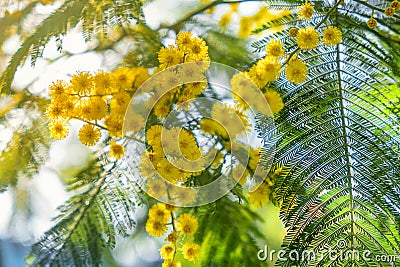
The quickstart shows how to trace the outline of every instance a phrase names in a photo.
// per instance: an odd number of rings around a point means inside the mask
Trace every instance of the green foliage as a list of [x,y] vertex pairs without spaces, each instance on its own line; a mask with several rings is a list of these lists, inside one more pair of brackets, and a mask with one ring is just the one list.
[[247,49],[243,49],[246,45],[246,41],[242,39],[219,32],[210,30],[205,37],[205,39],[209,47],[209,54],[213,61],[220,63],[229,65],[229,66],[240,70],[244,70],[248,69],[253,61],[251,54],[249,53]]
[[271,168],[268,181],[270,181],[274,184],[271,187],[271,193],[270,198],[274,205],[278,206],[282,211],[289,212],[296,204],[296,191],[299,185],[295,183],[293,184],[286,184],[287,177],[290,173],[290,166],[284,166],[277,164]]
[[5,149],[0,155],[0,191],[4,190],[9,186],[14,186],[18,183],[18,178],[22,175],[30,177],[37,173],[40,168],[47,158],[49,141],[47,129],[43,120],[32,121],[32,126],[28,128],[22,127],[18,131],[14,132],[12,138]]
[[199,208],[196,214],[199,218],[199,229],[196,235],[196,243],[201,244],[201,266],[211,267],[222,266],[262,266],[262,263],[258,260],[257,255],[259,249],[256,243],[256,238],[264,239],[264,235],[260,232],[254,223],[257,221],[262,221],[262,218],[255,212],[244,206],[225,197],[213,203]]
[[[398,255],[400,244],[400,216],[399,212],[400,198],[399,192],[400,172],[398,157],[400,153],[399,127],[398,118],[390,111],[396,104],[391,88],[398,82],[398,58],[400,29],[393,19],[382,18],[382,14],[377,14],[380,25],[377,30],[371,30],[364,26],[370,15],[370,10],[356,0],[335,10],[326,24],[337,26],[343,33],[343,44],[332,47],[322,45],[311,51],[302,51],[298,56],[307,62],[309,69],[307,81],[295,87],[282,77],[276,84],[284,96],[285,108],[276,118],[278,138],[276,161],[292,167],[284,182],[288,187],[283,187],[279,193],[287,203],[293,202],[293,187],[297,200],[297,205],[291,210],[282,210],[281,216],[288,228],[288,233],[283,244],[287,250],[294,249],[301,253],[306,250],[316,250],[318,254],[324,248],[338,249],[337,244],[340,240],[346,240],[348,250],[356,249],[361,253],[367,249],[371,251],[371,262],[348,258],[330,258],[328,253],[318,255],[316,262],[305,259],[298,261],[289,260],[280,262],[281,266],[348,266],[385,266],[389,264],[376,261],[375,255]],[[292,50],[296,47],[294,39],[289,37],[286,30],[252,44],[260,52],[271,37],[279,38]],[[303,22],[296,21],[296,16],[291,15],[265,25],[260,31],[283,23],[289,26],[303,27]],[[316,12],[326,12],[330,7],[330,1],[323,1],[323,5]],[[373,1],[373,5],[385,7],[391,1]],[[313,23],[317,24],[322,18],[317,14]],[[321,33],[325,25],[318,29]],[[379,27],[385,27],[383,32]]]
[[132,47],[125,57],[123,62],[125,66],[143,66],[149,68],[158,66],[158,59],[157,61],[158,52],[161,48],[161,38],[158,32],[149,28],[146,24],[140,24],[128,31],[129,35],[133,40],[133,44]]
[[[36,6],[37,2],[34,1],[30,3],[19,13],[17,13],[17,16],[10,14],[9,16],[5,16],[2,18],[0,18],[0,29],[3,29],[0,33],[0,48],[3,44],[7,39],[9,37],[16,32],[16,33],[21,34],[22,32],[22,22],[26,17],[34,8]],[[1,47],[0,50],[1,52]]]
[[136,197],[136,188],[126,179],[127,175],[122,173],[115,168],[115,163],[109,163],[104,160],[93,159],[88,166],[67,182],[68,190],[74,194],[67,203],[59,208],[60,215],[55,218],[55,224],[53,228],[45,233],[42,239],[32,246],[32,252],[27,258],[28,266],[100,266],[105,248],[114,248],[116,235],[127,236],[132,230],[135,225],[133,217],[134,208],[141,202]]
[[388,98],[391,99],[393,99],[393,104],[390,108],[389,106],[390,112],[391,112],[397,116],[398,120],[400,120],[400,90],[399,86],[395,85],[393,85],[388,88],[388,89],[391,93],[388,94]]

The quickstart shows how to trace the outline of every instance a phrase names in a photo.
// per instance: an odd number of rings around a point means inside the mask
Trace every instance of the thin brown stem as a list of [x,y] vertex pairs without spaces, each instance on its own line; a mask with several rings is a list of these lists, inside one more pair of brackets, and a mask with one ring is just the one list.
[[164,24],[161,24],[159,29],[165,28],[169,28],[172,29],[184,22],[188,20],[192,17],[198,14],[202,13],[211,8],[217,5],[223,1],[221,0],[217,0],[199,8],[187,14],[176,22],[172,24],[168,25]]
[[180,19],[176,22],[172,24],[169,25],[165,24],[161,24],[159,28],[159,29],[166,28],[172,29],[176,27],[182,23],[188,20],[196,15],[200,14],[218,5],[223,4],[232,4],[246,2],[265,2],[262,0],[235,0],[229,1],[218,0],[211,2],[187,14]]
[[105,127],[101,125],[94,122],[88,121],[78,117],[73,116],[73,117],[70,118],[75,119],[76,119],[89,124],[96,126],[104,130],[107,130],[108,132],[108,128]]
[[137,138],[131,135],[127,135],[125,136],[124,137],[124,138],[133,140],[137,142],[144,143],[142,144],[146,143],[144,141]]
[[[378,7],[372,5],[367,2],[358,0],[353,0],[356,2],[360,4],[370,8],[374,11],[375,10],[380,12],[385,13],[385,10]],[[399,19],[400,19],[400,16],[396,14],[394,14],[393,17]]]
[[[171,220],[173,231],[176,232],[175,221],[174,214],[172,210],[171,211]],[[175,241],[174,247],[174,251],[173,260],[175,259],[177,247],[177,245]]]

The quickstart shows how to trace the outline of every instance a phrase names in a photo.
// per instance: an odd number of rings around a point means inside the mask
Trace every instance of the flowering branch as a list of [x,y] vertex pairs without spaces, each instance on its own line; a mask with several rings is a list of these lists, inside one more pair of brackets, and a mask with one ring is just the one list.
[[[326,22],[326,21],[336,8],[340,5],[341,1],[340,0],[335,3],[335,4],[326,14],[324,18],[315,26],[315,29],[318,29],[322,24]],[[290,53],[288,57],[282,65],[282,67],[286,65],[290,60],[300,49],[298,46],[295,50]]]

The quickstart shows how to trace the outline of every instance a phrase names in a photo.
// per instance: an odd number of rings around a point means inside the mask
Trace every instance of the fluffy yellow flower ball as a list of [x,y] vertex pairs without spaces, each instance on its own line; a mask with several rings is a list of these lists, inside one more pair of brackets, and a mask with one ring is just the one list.
[[167,227],[163,221],[160,221],[149,219],[146,224],[146,231],[152,236],[157,237],[161,236],[165,234],[167,230]]
[[91,124],[85,124],[79,131],[78,135],[80,140],[82,144],[89,146],[92,146],[96,144],[99,140],[101,136],[101,134],[100,129],[96,128]]
[[186,213],[181,215],[180,215],[177,220],[177,228],[182,234],[187,235],[192,235],[197,231],[198,227],[198,221],[196,217],[190,214]]
[[66,121],[62,120],[58,120],[49,123],[49,129],[51,138],[58,140],[63,139],[68,135],[69,129],[68,124]]
[[319,35],[317,31],[313,27],[309,26],[305,27],[307,28],[303,28],[298,31],[297,38],[297,43],[298,45],[301,49],[310,50],[318,46],[319,39]]
[[260,60],[250,69],[249,74],[250,77],[253,82],[260,88],[264,87],[268,82],[272,82],[275,81],[279,78],[281,71],[281,65],[275,56],[266,56],[266,57]]
[[80,72],[71,77],[71,83],[74,90],[74,91],[80,95],[88,95],[93,89],[93,78],[89,73],[85,72]]
[[120,144],[116,143],[115,141],[111,141],[110,145],[110,149],[109,156],[114,158],[119,159],[123,157],[125,152],[125,148]]
[[314,12],[314,6],[308,2],[307,2],[300,6],[297,12],[299,18],[302,19],[310,20]]
[[284,48],[284,44],[281,43],[280,40],[277,40],[273,39],[268,43],[266,47],[266,51],[267,55],[277,57],[283,57],[283,56],[285,52],[283,46]]
[[300,59],[291,59],[285,69],[286,75],[287,80],[296,85],[301,83],[305,81],[306,79],[306,75],[308,74],[308,70],[306,64]]
[[272,113],[274,114],[278,112],[283,109],[284,105],[282,98],[279,93],[273,90],[270,90],[266,92],[265,91],[264,96],[268,103]]
[[189,261],[194,261],[198,258],[200,246],[197,244],[188,242],[183,245],[182,248],[184,258]]
[[337,27],[333,27],[329,26],[324,30],[323,35],[322,42],[327,45],[332,46],[339,44],[342,42],[342,32]]
[[162,257],[165,260],[172,260],[174,256],[175,252],[175,246],[172,244],[165,244],[160,250],[161,259]]

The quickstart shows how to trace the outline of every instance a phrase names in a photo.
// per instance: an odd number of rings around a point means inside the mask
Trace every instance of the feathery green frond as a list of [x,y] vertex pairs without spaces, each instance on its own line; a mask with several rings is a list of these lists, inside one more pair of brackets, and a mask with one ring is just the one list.
[[121,235],[125,236],[131,232],[134,226],[133,212],[136,205],[133,201],[135,197],[135,190],[125,178],[119,172],[115,167],[115,163],[108,163],[104,160],[93,159],[88,166],[67,182],[68,190],[74,194],[67,203],[59,208],[60,215],[55,218],[55,226],[50,230],[46,232],[41,240],[32,246],[31,254],[27,258],[28,266],[42,266],[48,264],[52,266],[100,266],[104,249],[114,247],[116,235]]
[[241,266],[262,266],[262,263],[258,260],[257,255],[259,249],[256,243],[256,238],[263,238],[263,234],[260,232],[255,224],[256,221],[262,221],[261,217],[255,212],[244,206],[230,200],[225,197],[214,203],[198,208],[199,225],[199,229],[196,235],[197,243],[201,244],[201,266],[213,267],[226,266],[238,267]]
[[0,153],[0,189],[4,190],[9,186],[16,186],[19,176],[24,175],[30,177],[37,173],[39,169],[46,160],[48,152],[49,140],[46,126],[43,120],[34,120],[30,128],[23,128],[19,131],[14,132],[12,138],[3,152]]
[[248,69],[253,61],[254,60],[249,52],[242,47],[246,47],[246,42],[242,39],[236,37],[230,36],[226,34],[215,31],[209,31],[205,37],[206,42],[209,46],[209,53],[211,58],[215,61],[220,63],[229,65],[234,68],[241,70]]
[[[283,266],[328,266],[333,265],[348,266],[387,266],[376,259],[377,255],[397,255],[400,247],[400,212],[398,208],[400,204],[400,170],[398,162],[400,151],[400,131],[398,117],[389,111],[397,102],[391,95],[391,88],[398,83],[397,52],[400,43],[397,39],[399,28],[387,19],[381,21],[381,25],[390,26],[385,36],[379,29],[370,30],[362,25],[370,15],[368,9],[362,7],[362,2],[343,6],[333,12],[326,24],[338,27],[343,33],[343,41],[340,45],[329,47],[322,44],[314,50],[300,52],[299,57],[307,63],[309,70],[307,81],[297,86],[292,85],[283,76],[275,83],[284,96],[285,108],[276,118],[278,138],[276,161],[292,168],[284,183],[288,187],[282,187],[279,194],[288,206],[293,200],[293,192],[296,196],[296,202],[293,209],[282,210],[282,218],[289,228],[284,244],[286,250],[296,250],[300,253],[312,250],[317,251],[317,260],[312,261],[305,259],[283,261],[278,263]],[[343,241],[347,244],[343,249],[356,250],[361,254],[365,250],[371,250],[370,262],[348,258],[332,258],[321,250],[325,248],[338,249],[338,242]],[[279,33],[252,44],[254,48],[260,51],[271,38],[283,38]],[[287,25],[299,26],[294,15],[280,20]],[[288,47],[296,48],[295,39],[289,37],[283,40]],[[316,12],[326,11],[331,6],[329,1],[323,1],[324,6]],[[265,25],[260,31],[267,29],[269,25]],[[317,29],[321,33],[326,26]],[[270,26],[278,26],[275,22]]]
[[0,29],[3,29],[0,33],[0,48],[3,44],[7,39],[9,37],[16,32],[20,34],[22,29],[21,24],[22,26],[22,22],[30,12],[34,9],[38,2],[34,1],[30,3],[20,11],[18,11],[17,16],[11,14],[7,16],[0,18]]
[[36,59],[40,56],[43,47],[51,37],[66,33],[68,26],[74,27],[78,22],[80,13],[84,8],[87,1],[80,1],[68,0],[58,10],[49,17],[37,28],[36,32],[27,38],[17,52],[12,57],[7,68],[2,75],[1,79],[2,85],[1,94],[8,94],[11,89],[11,85],[16,71],[30,53],[32,57],[32,64],[34,64]]
[[157,57],[158,52],[161,47],[161,39],[160,34],[156,31],[151,29],[144,24],[139,24],[132,29],[128,30],[129,36],[133,40],[133,44],[130,50],[124,58],[124,65],[132,67],[138,66],[142,66],[150,68],[157,66],[158,62]]

